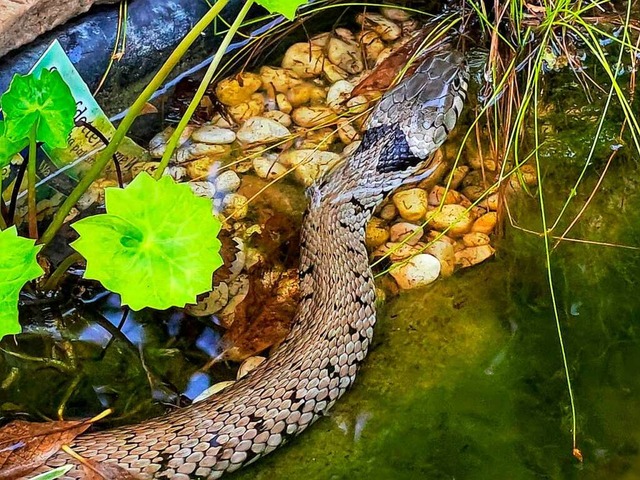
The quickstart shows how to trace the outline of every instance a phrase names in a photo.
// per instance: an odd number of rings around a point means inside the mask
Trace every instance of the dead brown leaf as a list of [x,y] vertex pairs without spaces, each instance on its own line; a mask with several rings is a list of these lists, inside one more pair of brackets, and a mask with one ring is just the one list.
[[60,450],[62,446],[71,442],[92,424],[88,421],[55,421],[44,423],[29,422],[17,420],[10,423],[0,429],[0,480],[10,480],[22,478],[45,463],[47,459]]
[[234,321],[229,329],[222,338],[223,352],[222,359],[239,362],[280,342],[284,339],[290,330],[299,300],[297,269],[290,269],[282,274],[272,282],[268,280],[269,273],[261,276],[251,275],[249,293],[244,301],[236,308]]

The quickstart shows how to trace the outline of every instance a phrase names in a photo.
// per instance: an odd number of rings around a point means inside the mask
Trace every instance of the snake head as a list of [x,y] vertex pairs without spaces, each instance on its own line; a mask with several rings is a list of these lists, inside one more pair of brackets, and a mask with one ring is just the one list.
[[380,145],[380,137],[393,138],[393,141],[385,143],[376,168],[379,173],[413,174],[417,170],[424,167],[423,162],[442,145],[455,125],[463,107],[468,81],[468,71],[463,55],[456,51],[447,50],[430,54],[418,67],[412,76],[403,80],[395,87],[384,95],[373,113],[360,148],[369,149],[375,144]]

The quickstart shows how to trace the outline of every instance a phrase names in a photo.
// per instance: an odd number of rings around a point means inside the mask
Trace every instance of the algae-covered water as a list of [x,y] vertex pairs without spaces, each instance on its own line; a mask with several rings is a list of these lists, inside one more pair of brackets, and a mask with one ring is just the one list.
[[[535,479],[629,479],[640,478],[640,346],[637,333],[640,309],[636,280],[640,274],[639,251],[564,242],[552,255],[552,271],[577,410],[578,444],[585,458],[582,464],[572,457],[571,412],[546,270],[543,239],[510,228],[493,261],[420,290],[404,293],[388,303],[376,329],[376,342],[353,390],[337,404],[331,413],[289,446],[233,478],[240,479]],[[635,165],[616,165],[605,180],[600,194],[572,235],[579,238],[640,245],[640,195],[637,188]],[[556,194],[547,196],[546,211],[558,211],[568,175],[579,171],[564,167],[561,177],[549,169],[542,185]],[[518,219],[528,227],[539,227],[540,214],[536,200],[523,201]],[[585,182],[585,192],[593,185],[595,178]]]

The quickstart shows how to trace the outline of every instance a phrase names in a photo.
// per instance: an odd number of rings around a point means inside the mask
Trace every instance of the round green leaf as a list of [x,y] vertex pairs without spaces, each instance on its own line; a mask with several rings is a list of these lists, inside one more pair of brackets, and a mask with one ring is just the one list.
[[33,124],[37,125],[36,140],[44,143],[52,148],[63,148],[67,146],[67,138],[74,125],[74,118],[76,111],[76,104],[70,89],[57,70],[49,70],[43,69],[37,79],[34,74],[24,75],[14,75],[8,91],[3,94],[0,101],[5,118],[8,138],[12,141],[20,141],[28,136]]
[[34,246],[35,240],[18,237],[16,227],[14,226],[0,232],[0,338],[8,334],[15,334],[21,331],[18,321],[18,312],[17,308],[19,293],[25,283],[34,279],[43,274],[43,270],[37,262],[37,254],[41,246]]
[[298,7],[308,2],[305,0],[257,0],[257,3],[264,7],[272,13],[279,13],[285,16],[288,20],[293,20]]
[[197,295],[212,289],[212,272],[223,264],[219,251],[222,246],[217,238],[221,224],[213,215],[210,200],[195,196],[187,184],[178,184],[168,176],[156,181],[145,172],[137,176],[126,189],[110,188],[106,190],[105,199],[107,213],[83,219],[72,225],[81,237],[71,245],[87,259],[86,278],[99,280],[107,289],[121,294],[123,303],[136,310],[146,307],[161,309],[193,303]]
[[10,140],[6,134],[6,125],[4,121],[0,121],[0,169],[9,164],[12,157],[26,147],[28,143],[28,139],[24,137],[21,141],[15,142]]

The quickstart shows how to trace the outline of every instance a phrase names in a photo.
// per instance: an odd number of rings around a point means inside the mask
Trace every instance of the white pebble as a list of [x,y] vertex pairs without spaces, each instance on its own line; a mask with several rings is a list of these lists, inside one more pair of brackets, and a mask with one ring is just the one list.
[[240,186],[241,181],[238,175],[234,171],[228,170],[221,173],[214,181],[215,191],[223,193],[235,192]]
[[401,264],[395,268],[391,268],[390,272],[398,284],[402,289],[410,289],[430,284],[436,280],[440,273],[441,265],[437,258],[428,254],[417,254],[405,263]]
[[232,130],[221,128],[211,125],[206,125],[199,128],[193,132],[191,138],[197,142],[211,144],[230,144],[236,139],[236,135]]
[[272,119],[261,117],[250,117],[237,132],[237,139],[241,142],[247,144],[263,143],[276,141],[287,137],[291,134],[288,129],[280,123]]

